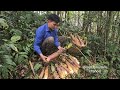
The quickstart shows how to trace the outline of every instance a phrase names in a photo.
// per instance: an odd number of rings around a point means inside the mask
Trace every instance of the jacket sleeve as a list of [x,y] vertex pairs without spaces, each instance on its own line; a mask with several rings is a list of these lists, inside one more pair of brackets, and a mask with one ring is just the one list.
[[36,51],[40,56],[41,52],[42,54],[40,45],[41,44],[43,39],[44,33],[42,29],[40,28],[39,27],[36,31],[36,33],[34,43],[34,51]]

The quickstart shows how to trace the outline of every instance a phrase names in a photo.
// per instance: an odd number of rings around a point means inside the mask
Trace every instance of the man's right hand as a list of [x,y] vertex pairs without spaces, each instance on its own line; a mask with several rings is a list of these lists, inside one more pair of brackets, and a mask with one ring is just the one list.
[[65,48],[64,48],[60,46],[58,46],[59,51],[61,52],[65,51]]
[[40,54],[40,58],[45,62],[49,62],[47,60],[47,56],[46,56],[42,54]]

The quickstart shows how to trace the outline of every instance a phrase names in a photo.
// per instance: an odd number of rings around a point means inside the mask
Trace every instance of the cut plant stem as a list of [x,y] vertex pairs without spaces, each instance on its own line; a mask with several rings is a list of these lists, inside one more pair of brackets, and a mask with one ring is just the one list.
[[29,63],[34,76],[35,76],[35,72],[31,61],[29,59]]

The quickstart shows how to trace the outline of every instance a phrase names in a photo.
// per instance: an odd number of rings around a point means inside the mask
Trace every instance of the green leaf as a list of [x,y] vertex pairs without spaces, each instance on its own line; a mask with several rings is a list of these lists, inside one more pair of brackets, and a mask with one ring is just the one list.
[[5,56],[3,57],[5,61],[4,62],[10,65],[12,65],[16,66],[16,65],[12,60],[11,58],[13,57],[8,55],[3,55]]
[[92,51],[88,49],[87,51],[86,49],[86,54],[90,55],[90,54]]
[[0,66],[1,67],[2,67],[1,63]]
[[34,78],[35,79],[39,79],[39,76],[36,74]]
[[2,54],[6,51],[0,51],[0,54]]
[[2,76],[5,80],[6,79],[8,78],[8,73],[9,71],[5,65],[2,69]]
[[12,35],[11,40],[13,42],[15,42],[21,39],[21,36],[15,36],[17,35],[13,36]]
[[15,69],[13,66],[9,65],[7,65],[7,66],[9,70],[10,71],[14,71]]
[[25,52],[19,52],[19,54],[26,55],[28,54]]
[[16,48],[14,45],[15,44],[9,44],[9,45],[14,51],[18,52],[17,46]]
[[9,27],[5,19],[1,18],[0,19],[0,28],[6,29],[10,28]]
[[20,16],[20,19],[26,19],[22,16]]
[[25,51],[29,51],[30,50],[29,47],[24,48],[27,50]]
[[18,64],[21,64],[23,61],[24,59],[25,58],[20,55],[18,58]]
[[21,57],[28,58],[28,56],[26,55],[20,55]]
[[18,59],[18,54],[16,54],[14,60],[16,63]]
[[38,63],[34,66],[34,70],[37,71],[42,65]]
[[115,61],[116,59],[116,57],[112,57],[112,61]]
[[33,45],[31,44],[27,44],[27,48],[28,46],[29,48]]
[[12,56],[15,56],[16,53],[14,52],[13,51]]
[[1,39],[6,42],[9,40],[5,39]]
[[16,64],[10,59],[6,59],[6,63],[10,65],[16,66]]
[[120,61],[120,57],[116,57],[118,58],[116,59]]
[[21,36],[22,34],[22,32],[20,30],[16,29],[11,29],[10,32],[17,36]]

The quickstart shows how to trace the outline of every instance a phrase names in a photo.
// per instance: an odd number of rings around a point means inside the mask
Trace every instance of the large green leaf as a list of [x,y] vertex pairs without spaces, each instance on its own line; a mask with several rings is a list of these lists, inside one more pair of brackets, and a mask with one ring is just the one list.
[[4,60],[4,63],[8,63],[7,64],[16,66],[16,64],[12,61],[11,57],[12,59],[12,56],[6,55],[3,56]]
[[21,39],[21,36],[15,36],[17,35],[13,36],[12,35],[11,40],[13,42],[15,42]]
[[18,52],[17,46],[16,48],[14,44],[9,44],[9,45],[14,51]]

